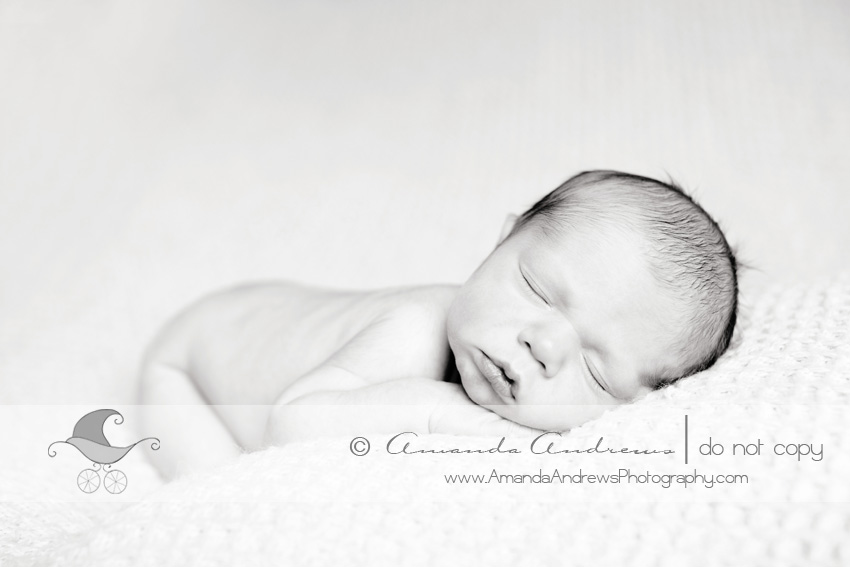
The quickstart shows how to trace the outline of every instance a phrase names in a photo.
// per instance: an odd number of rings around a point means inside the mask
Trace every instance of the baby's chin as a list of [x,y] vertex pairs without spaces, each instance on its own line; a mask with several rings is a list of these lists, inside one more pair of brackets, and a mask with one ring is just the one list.
[[537,405],[507,404],[494,392],[487,382],[476,375],[468,377],[464,372],[460,372],[461,383],[468,397],[475,403],[489,410],[506,419],[522,425],[543,431],[567,431],[599,416],[611,407],[586,405],[574,406],[559,406],[547,404]]
[[461,383],[467,395],[472,401],[478,405],[485,406],[489,409],[495,405],[503,403],[487,384],[483,381],[472,378],[468,378],[461,372]]
[[487,409],[508,420],[530,427],[543,430],[563,430],[554,428],[555,424],[535,414],[535,406],[524,407],[519,405],[508,405],[499,397],[485,381],[467,378],[462,373],[461,383],[468,397],[475,403]]

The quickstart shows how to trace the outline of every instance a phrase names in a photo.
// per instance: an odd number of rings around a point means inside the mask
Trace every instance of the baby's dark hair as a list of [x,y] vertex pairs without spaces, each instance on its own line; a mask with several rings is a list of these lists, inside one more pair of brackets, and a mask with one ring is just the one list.
[[714,219],[674,182],[665,183],[654,179],[616,171],[597,170],[583,172],[569,179],[535,204],[518,218],[510,235],[532,225],[539,226],[547,233],[583,223],[590,226],[615,222],[617,227],[636,230],[642,235],[650,268],[656,281],[686,308],[689,331],[679,335],[675,347],[684,362],[676,368],[658,369],[654,375],[642,377],[646,386],[656,389],[711,367],[729,346],[736,325],[738,301],[737,260],[723,233]]

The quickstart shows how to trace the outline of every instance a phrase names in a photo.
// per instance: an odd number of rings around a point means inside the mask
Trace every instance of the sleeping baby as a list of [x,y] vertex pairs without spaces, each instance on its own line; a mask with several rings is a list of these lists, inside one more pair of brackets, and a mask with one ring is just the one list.
[[464,285],[434,285],[363,291],[321,289],[282,281],[244,285],[205,297],[172,319],[148,349],[141,368],[139,395],[145,429],[156,430],[163,441],[156,463],[166,478],[223,463],[245,451],[323,436],[411,432],[503,436],[567,430],[595,418],[607,410],[711,366],[728,347],[735,326],[738,294],[736,259],[717,223],[676,185],[615,171],[588,171],[572,177],[518,217],[509,215],[496,246]]

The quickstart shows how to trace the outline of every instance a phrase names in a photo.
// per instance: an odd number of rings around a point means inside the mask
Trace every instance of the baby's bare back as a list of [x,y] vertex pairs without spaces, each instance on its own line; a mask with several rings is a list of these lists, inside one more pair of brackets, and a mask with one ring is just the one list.
[[412,376],[442,378],[449,349],[444,335],[445,315],[456,286],[431,286],[396,288],[373,291],[341,291],[306,286],[289,282],[269,282],[242,286],[212,294],[189,306],[169,323],[150,347],[145,359],[173,366],[189,374],[207,403],[218,405],[272,405],[293,382],[324,362],[365,329],[381,320],[387,332],[376,335],[375,362],[397,370],[394,379]]

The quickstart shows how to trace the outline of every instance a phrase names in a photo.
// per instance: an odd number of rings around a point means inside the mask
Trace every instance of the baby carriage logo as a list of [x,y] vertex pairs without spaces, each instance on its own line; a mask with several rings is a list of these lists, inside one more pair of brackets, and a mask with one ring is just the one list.
[[103,427],[108,418],[115,415],[114,424],[121,424],[125,420],[120,413],[111,409],[100,409],[89,413],[82,417],[75,425],[72,436],[64,441],[56,441],[48,446],[48,455],[53,458],[57,453],[51,448],[58,443],[65,443],[76,447],[82,454],[93,462],[93,468],[84,470],[77,476],[77,485],[82,492],[89,494],[97,490],[101,483],[100,472],[106,470],[103,481],[104,487],[110,494],[119,494],[125,490],[127,485],[127,477],[121,470],[108,470],[138,444],[147,441],[151,441],[151,450],[159,450],[159,439],[152,437],[142,439],[126,447],[118,447],[110,445],[103,432]]

